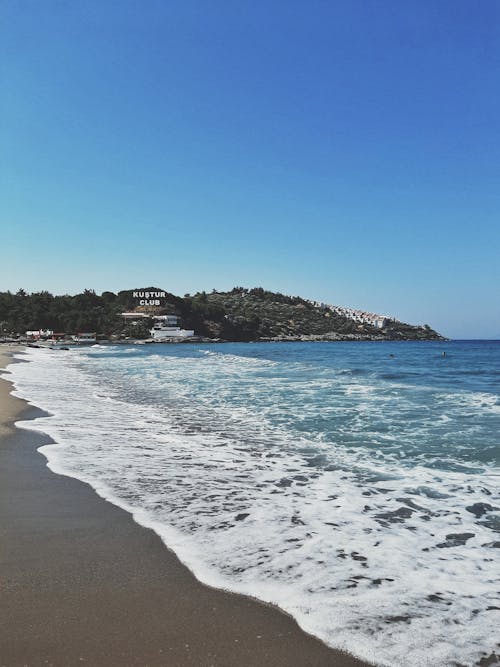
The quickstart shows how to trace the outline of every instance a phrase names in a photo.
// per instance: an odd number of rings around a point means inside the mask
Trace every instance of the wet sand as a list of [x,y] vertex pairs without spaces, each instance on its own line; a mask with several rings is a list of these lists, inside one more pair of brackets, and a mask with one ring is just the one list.
[[[278,610],[250,598],[211,588],[201,584],[152,531],[136,524],[129,514],[98,497],[91,487],[77,480],[52,473],[46,466],[46,459],[35,450],[51,440],[47,436],[14,427],[14,420],[41,416],[41,411],[10,395],[11,383],[0,379],[0,580],[1,584],[0,665],[7,667],[48,665],[143,666],[311,667],[316,666],[361,667],[366,664],[332,649],[300,630],[294,620]],[[10,362],[9,348],[0,345],[0,369]]]

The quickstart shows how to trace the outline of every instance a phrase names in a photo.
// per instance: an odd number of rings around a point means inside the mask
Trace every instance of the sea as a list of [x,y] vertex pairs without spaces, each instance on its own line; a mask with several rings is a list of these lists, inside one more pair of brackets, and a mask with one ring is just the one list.
[[132,513],[138,523],[152,528],[202,582],[272,603],[293,616],[304,630],[375,665],[405,667],[491,664],[500,653],[500,341],[455,341],[447,342],[370,342],[111,345],[75,348],[71,350],[27,349],[25,362],[10,365],[16,393],[50,414],[18,425],[50,434],[55,443],[39,448],[52,471],[88,482],[102,497]]

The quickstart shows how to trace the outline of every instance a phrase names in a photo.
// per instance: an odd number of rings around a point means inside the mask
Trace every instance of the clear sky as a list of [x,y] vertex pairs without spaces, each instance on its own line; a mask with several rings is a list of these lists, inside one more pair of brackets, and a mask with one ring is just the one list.
[[451,337],[500,337],[500,2],[463,0],[175,0],[1,0],[0,58],[1,75],[0,289],[71,293],[87,287],[102,291],[155,285],[176,293],[255,286],[396,316],[412,323],[427,323]]

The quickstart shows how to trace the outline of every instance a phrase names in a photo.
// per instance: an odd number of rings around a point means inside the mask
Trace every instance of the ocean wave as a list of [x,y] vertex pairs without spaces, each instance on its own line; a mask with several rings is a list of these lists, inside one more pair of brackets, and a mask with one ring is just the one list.
[[[303,374],[314,373],[306,364],[287,365],[254,358],[249,365],[238,355],[224,355],[226,366],[217,357],[208,364],[192,356],[149,356],[127,361],[117,357],[106,360],[80,353],[58,358],[42,350],[29,350],[30,363],[10,366],[17,393],[53,415],[21,424],[48,433],[57,443],[40,448],[53,470],[88,482],[104,497],[132,513],[137,521],[154,529],[202,581],[274,603],[293,615],[303,628],[331,644],[378,664],[402,666],[472,664],[495,648],[490,628],[497,626],[499,577],[494,558],[500,503],[497,468],[483,466],[481,476],[468,469],[431,468],[417,461],[403,466],[404,435],[418,428],[416,440],[436,434],[432,413],[426,414],[423,403],[415,413],[420,394],[409,396],[384,385],[359,384],[356,378],[337,380],[325,372],[312,390]],[[455,422],[456,394],[438,399],[449,408],[442,429]],[[235,379],[233,365],[238,365],[240,375]]]

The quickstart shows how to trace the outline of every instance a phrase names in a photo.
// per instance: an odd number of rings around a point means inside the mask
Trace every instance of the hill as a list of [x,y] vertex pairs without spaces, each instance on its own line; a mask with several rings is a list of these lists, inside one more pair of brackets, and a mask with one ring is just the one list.
[[[123,311],[142,312],[146,314],[175,314],[179,316],[181,326],[194,330],[198,336],[219,340],[236,341],[280,340],[438,340],[443,338],[427,325],[415,326],[388,317],[359,315],[358,311],[317,303],[298,297],[271,292],[260,288],[247,289],[242,287],[236,287],[228,292],[202,292],[181,297],[165,291],[159,307],[140,306],[133,290],[126,290],[115,293],[107,291],[98,296],[92,289],[76,295],[54,296],[46,291],[29,294],[20,289],[17,293],[0,292],[0,336],[22,335],[27,330],[46,329],[69,334],[84,331],[94,331],[104,336],[147,338],[150,322],[147,317],[135,326],[125,323],[120,316]],[[160,288],[139,288],[144,291],[159,292]]]
[[213,292],[209,294],[202,293],[189,298],[191,315],[201,315],[201,320],[190,319],[187,323],[204,334],[230,340],[245,340],[346,339],[441,339],[440,335],[427,326],[414,326],[387,318],[383,328],[379,328],[367,323],[362,323],[336,311],[334,307],[324,304],[319,304],[302,298],[275,293],[260,288],[248,289],[238,287],[228,292]]

